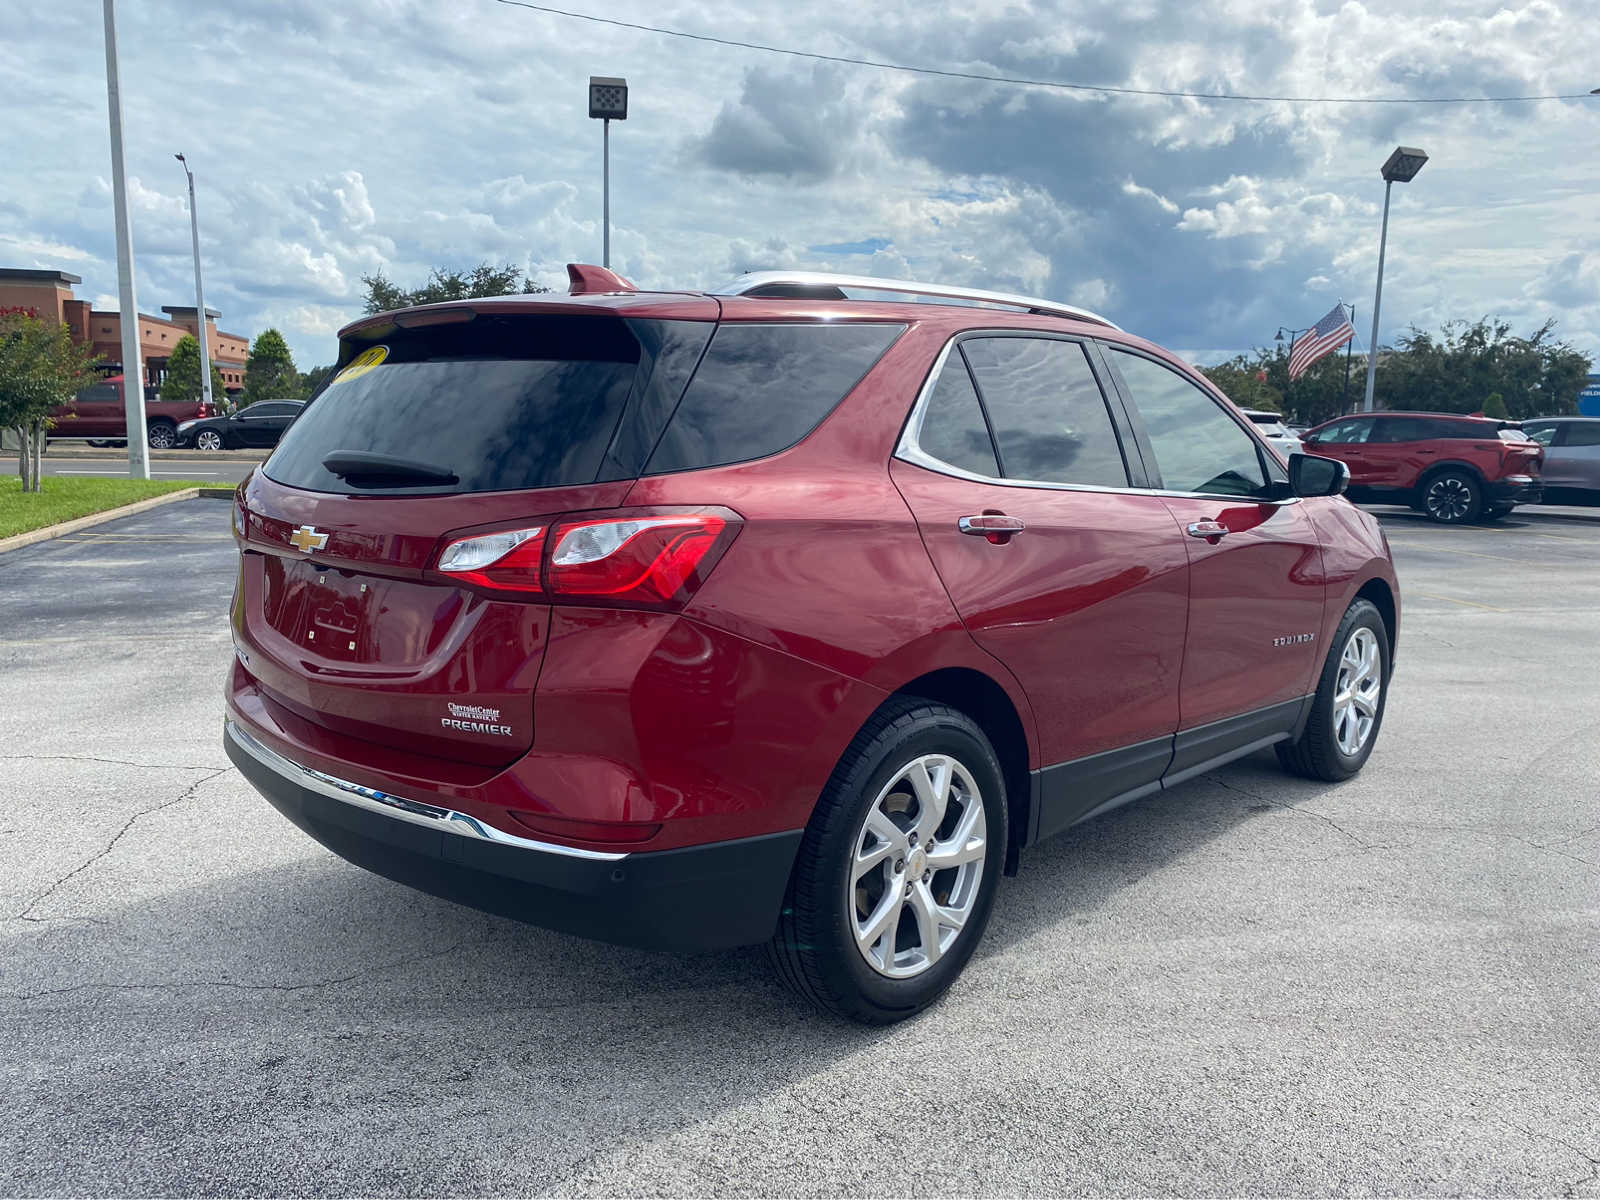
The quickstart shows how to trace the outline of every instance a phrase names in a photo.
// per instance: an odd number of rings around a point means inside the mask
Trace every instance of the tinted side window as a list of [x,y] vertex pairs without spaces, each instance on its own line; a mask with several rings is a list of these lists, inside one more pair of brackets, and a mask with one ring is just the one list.
[[993,429],[1002,471],[1007,478],[1103,487],[1128,487],[1127,472],[1108,409],[1081,343],[1041,338],[1001,337],[969,339],[958,344],[969,364]]
[[948,355],[928,400],[917,436],[917,443],[922,451],[948,464],[976,474],[998,478],[1000,472],[990,434],[969,371],[958,349]]
[[903,324],[721,324],[646,467],[648,475],[742,462],[771,455],[791,447],[810,433],[848,394],[902,331]]
[[1571,447],[1600,445],[1600,421],[1592,422],[1572,422],[1565,426],[1565,436],[1562,445]]
[[1432,421],[1424,418],[1404,417],[1387,417],[1376,420],[1369,441],[1376,443],[1401,443],[1451,437],[1451,423]]
[[1498,428],[1481,423],[1466,421],[1439,421],[1434,423],[1437,427],[1437,432],[1433,436],[1446,439],[1465,440],[1499,440]]
[[121,404],[121,397],[116,386],[111,384],[93,385],[77,393],[75,400],[77,404]]
[[1322,429],[1317,435],[1317,441],[1333,444],[1362,444],[1368,441],[1374,423],[1370,419],[1340,421]]
[[1132,399],[1144,421],[1165,489],[1173,491],[1246,496],[1262,494],[1268,485],[1256,442],[1212,397],[1177,372],[1150,360],[1108,345],[1111,358],[1127,385]]

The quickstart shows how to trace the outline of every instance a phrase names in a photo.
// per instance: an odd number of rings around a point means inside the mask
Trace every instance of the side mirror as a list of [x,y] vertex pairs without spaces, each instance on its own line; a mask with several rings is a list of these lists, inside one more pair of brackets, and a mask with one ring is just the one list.
[[1344,462],[1329,458],[1301,453],[1292,453],[1288,459],[1290,482],[1296,496],[1305,497],[1341,495],[1347,490],[1350,477],[1349,468]]

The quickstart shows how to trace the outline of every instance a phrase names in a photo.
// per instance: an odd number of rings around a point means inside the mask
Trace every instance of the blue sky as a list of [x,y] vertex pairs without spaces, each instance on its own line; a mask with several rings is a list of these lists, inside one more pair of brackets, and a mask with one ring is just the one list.
[[[360,310],[364,272],[419,283],[430,265],[509,261],[560,287],[566,262],[599,260],[599,127],[584,110],[588,74],[626,75],[632,87],[630,119],[613,130],[614,264],[644,286],[708,287],[745,268],[796,267],[935,279],[1072,300],[1202,361],[1270,340],[1279,325],[1309,325],[1339,299],[1355,302],[1365,344],[1383,188],[1376,169],[1396,142],[1422,146],[1433,158],[1414,183],[1396,189],[1384,301],[1384,340],[1409,325],[1499,313],[1526,331],[1550,316],[1579,348],[1600,358],[1600,100],[1495,106],[1249,104],[1106,96],[879,72],[599,26],[479,0],[370,2],[125,0],[119,5],[127,143],[142,308],[193,302],[183,174],[171,154],[184,150],[198,173],[208,301],[237,333],[280,327],[303,366],[332,359],[336,329]],[[1425,96],[1582,92],[1599,85],[1592,0],[1434,0],[1433,4],[1249,0],[1203,4],[1150,0],[1034,5],[888,0],[869,6],[572,0],[572,8],[720,36],[949,69],[1150,88],[1307,95]],[[0,265],[61,268],[84,277],[79,295],[116,307],[100,7],[91,0],[0,11],[0,80],[24,119],[0,124]]]

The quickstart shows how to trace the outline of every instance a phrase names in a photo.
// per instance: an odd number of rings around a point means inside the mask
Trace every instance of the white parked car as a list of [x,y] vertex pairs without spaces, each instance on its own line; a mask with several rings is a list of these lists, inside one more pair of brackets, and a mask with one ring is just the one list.
[[1283,415],[1272,411],[1242,409],[1243,414],[1257,427],[1258,432],[1285,456],[1304,451],[1301,439],[1285,425]]

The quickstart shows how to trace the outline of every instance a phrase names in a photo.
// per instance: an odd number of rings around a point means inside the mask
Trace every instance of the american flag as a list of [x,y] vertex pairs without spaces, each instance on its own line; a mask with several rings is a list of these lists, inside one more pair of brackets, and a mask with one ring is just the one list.
[[1292,345],[1289,363],[1289,373],[1291,381],[1298,379],[1316,362],[1352,339],[1355,332],[1342,303],[1337,305],[1313,327],[1302,334]]

